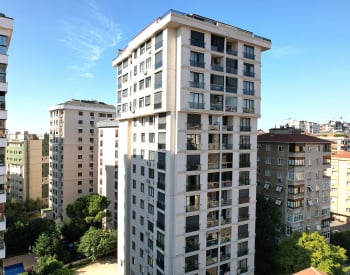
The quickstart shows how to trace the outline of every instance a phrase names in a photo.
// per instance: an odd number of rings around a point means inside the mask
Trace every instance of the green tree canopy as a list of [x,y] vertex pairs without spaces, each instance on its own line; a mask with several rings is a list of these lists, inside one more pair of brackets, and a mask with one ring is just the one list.
[[278,261],[280,269],[283,274],[291,274],[312,266],[330,275],[335,274],[346,274],[343,265],[347,258],[345,254],[346,252],[344,248],[327,243],[324,237],[317,232],[305,232],[303,233],[295,233],[289,238],[287,238],[282,241],[278,255]]
[[45,255],[39,258],[39,274],[42,275],[47,275],[51,274],[57,270],[63,268],[63,263],[57,260],[55,256],[49,255]]
[[99,228],[101,227],[103,218],[106,216],[106,210],[110,202],[107,197],[102,196],[98,194],[92,194],[78,198],[74,203],[68,205],[66,211],[68,217],[76,224],[85,224],[87,227],[92,226]]
[[113,230],[110,232],[106,232],[96,228],[90,226],[90,229],[83,235],[81,239],[78,247],[78,251],[85,255],[87,257],[94,261],[98,258],[109,254],[115,250],[117,245],[117,234],[115,230]]
[[[273,274],[275,267],[275,258],[277,250],[277,245],[276,241],[277,233],[276,228],[279,228],[281,223],[280,218],[281,214],[280,209],[273,201],[266,200],[264,196],[257,196],[256,213],[256,228],[255,249],[256,247],[255,256],[255,268],[256,274]],[[267,250],[270,253],[266,253]]]

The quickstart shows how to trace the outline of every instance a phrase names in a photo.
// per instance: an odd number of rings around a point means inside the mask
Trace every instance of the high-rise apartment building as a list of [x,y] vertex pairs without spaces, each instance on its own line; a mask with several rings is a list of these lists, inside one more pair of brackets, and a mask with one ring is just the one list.
[[13,29],[13,19],[5,16],[4,14],[0,13],[0,269],[2,269],[2,261],[5,257],[5,250],[4,235],[6,230],[5,207],[6,200],[5,183],[6,173],[5,156],[7,140],[6,139],[6,125],[7,115],[6,102],[5,98],[8,90],[8,84],[6,80],[6,74],[8,63],[8,51],[12,35]]
[[256,184],[257,121],[260,116],[261,53],[271,47],[271,41],[239,28],[194,14],[187,14],[171,10],[144,28],[112,62],[117,71],[117,115],[119,124],[118,235],[118,264],[120,274],[254,274],[255,207]]
[[104,226],[107,229],[117,229],[117,222],[118,218],[117,215],[118,183],[118,142],[119,138],[118,121],[116,120],[105,120],[97,123],[98,133],[99,138],[98,147],[99,156],[98,167],[98,194],[99,194],[108,198],[110,202],[110,204],[107,210],[109,211],[110,215],[105,221]]
[[47,206],[48,202],[48,133],[41,138],[35,134],[29,134],[28,132],[20,133],[18,132],[14,134],[9,134],[7,143],[6,152],[7,179],[6,184],[6,191],[10,198],[14,198],[18,201],[26,202],[30,199],[34,200],[39,199]]
[[68,204],[72,203],[79,197],[93,193],[97,193],[98,168],[98,131],[96,127],[96,123],[101,120],[115,117],[115,107],[102,102],[85,100],[74,100],[74,99],[49,108],[50,116],[50,131],[49,144],[50,148],[49,187],[49,206],[52,210],[53,218],[58,219],[65,220],[66,216],[65,212]]
[[330,234],[330,178],[327,171],[331,163],[331,145],[330,141],[307,135],[301,133],[300,129],[289,128],[282,128],[270,129],[269,133],[258,135],[258,193],[264,195],[266,199],[272,200],[275,204],[281,208],[282,218],[281,216],[282,227],[284,231],[281,236],[285,235],[289,236],[295,231],[318,231],[322,234],[329,240]]
[[332,154],[330,175],[331,179],[331,190],[330,195],[331,203],[330,210],[333,218],[346,223],[350,222],[350,152],[341,151],[334,155]]

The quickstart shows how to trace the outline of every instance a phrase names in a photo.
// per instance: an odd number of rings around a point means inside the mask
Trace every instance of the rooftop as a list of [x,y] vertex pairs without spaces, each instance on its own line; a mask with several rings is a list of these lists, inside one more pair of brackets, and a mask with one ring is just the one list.
[[82,100],[72,99],[70,100],[56,105],[73,106],[90,107],[97,108],[95,107],[102,108],[111,109],[111,108],[115,109],[115,107],[114,105],[106,104],[106,103],[95,100]]
[[346,159],[350,159],[350,152],[348,151],[340,151],[334,155],[332,155],[332,158],[337,158]]
[[275,143],[273,142],[280,143],[320,143],[324,144],[327,143],[331,143],[330,141],[323,139],[318,138],[314,136],[302,134],[276,134],[266,133],[264,134],[258,135],[257,139],[259,143],[260,142],[268,142]]

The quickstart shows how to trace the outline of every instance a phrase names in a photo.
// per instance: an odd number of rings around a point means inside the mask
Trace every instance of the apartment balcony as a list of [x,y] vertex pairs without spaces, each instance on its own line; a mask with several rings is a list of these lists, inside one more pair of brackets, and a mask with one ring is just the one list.
[[237,74],[237,68],[231,67],[226,67],[226,72],[232,74]]
[[287,195],[287,199],[292,200],[303,199],[305,197],[305,193],[304,192],[302,193],[293,194],[289,193]]
[[217,238],[211,239],[213,238],[208,238],[206,242],[206,246],[208,247],[218,245],[218,240]]
[[197,124],[187,123],[187,130],[201,130],[201,124]]
[[208,189],[214,189],[219,188],[219,182],[217,181],[213,182],[208,182]]
[[204,103],[196,102],[189,102],[189,108],[196,109],[203,109],[205,108],[205,104]]
[[230,224],[231,222],[231,218],[230,217],[228,218],[221,218],[221,225]]
[[233,146],[233,144],[224,143],[223,145],[222,143],[222,150],[232,150]]
[[190,60],[190,66],[203,68],[205,67],[205,63],[203,62],[202,62],[195,60]]
[[213,91],[224,91],[224,85],[222,84],[210,84],[210,89]]
[[207,208],[214,208],[219,207],[219,201],[217,200],[208,200],[207,204]]
[[198,47],[205,48],[205,42],[203,40],[199,40],[191,38],[190,41],[190,45]]
[[243,89],[243,94],[246,95],[254,96],[255,94],[255,90],[249,89]]
[[222,131],[233,131],[233,126],[229,126],[224,124],[222,126]]
[[185,250],[186,254],[187,253],[199,250],[200,248],[200,246],[197,242],[196,244],[186,245]]
[[204,89],[205,83],[203,82],[193,81],[189,81],[189,86],[195,88]]
[[240,161],[239,164],[239,168],[243,168],[250,167],[250,161]]
[[224,67],[219,65],[211,65],[211,70],[222,72],[224,71]]
[[255,73],[250,71],[243,71],[243,75],[249,77],[255,77]]
[[226,52],[228,55],[237,56],[238,55],[238,51],[237,50],[233,50],[233,49],[228,48],[227,47]]
[[231,93],[237,93],[237,87],[235,86],[226,86],[225,89],[226,92]]
[[249,132],[251,131],[251,126],[240,126],[240,131]]
[[238,222],[241,222],[249,220],[249,214],[240,214],[238,218]]
[[185,263],[185,272],[191,272],[193,271],[198,270],[199,266],[199,264],[197,263]]
[[200,227],[200,226],[199,224],[186,224],[185,230],[187,234],[189,232],[198,231]]
[[231,255],[229,254],[231,253],[224,253],[220,254],[220,261],[224,261],[229,260]]
[[225,243],[231,242],[231,235],[222,235],[220,240],[222,245],[222,243]]
[[250,107],[243,107],[242,109],[243,113],[254,113],[255,112],[254,108]]
[[199,211],[200,207],[200,206],[199,202],[198,204],[190,205],[186,205],[186,212],[188,212]]
[[247,150],[251,149],[251,144],[239,144],[239,149],[243,150]]
[[232,180],[222,180],[221,183],[221,187],[223,188],[232,187]]
[[201,190],[200,189],[200,184],[187,184],[186,187],[186,192],[197,191]]
[[200,144],[196,144],[191,142],[188,142],[186,147],[188,151],[189,150],[200,150],[201,148]]
[[196,163],[193,163],[187,164],[187,168],[186,166],[187,171],[197,171],[201,170],[201,165]]
[[228,112],[237,112],[237,106],[225,105],[225,111]]
[[223,161],[221,164],[221,168],[223,169],[232,168],[232,161]]
[[211,46],[211,50],[214,51],[223,53],[224,51],[224,46],[212,45]]
[[223,104],[221,103],[216,103],[214,104],[210,104],[210,110],[219,111],[223,111]]
[[221,206],[228,206],[232,205],[232,199],[221,199]]
[[208,150],[219,150],[220,148],[220,144],[218,143],[209,143],[208,146]]
[[240,178],[239,181],[239,186],[249,185],[250,183],[250,179],[248,178]]
[[218,255],[213,255],[215,256],[209,256],[208,258],[208,255],[206,259],[206,263],[207,267],[209,265],[216,264],[218,261]]
[[208,169],[211,169],[209,170],[214,169],[219,169],[219,163],[208,163]]
[[207,218],[207,227],[213,227],[218,226],[219,222],[218,219],[215,219]]
[[245,52],[243,53],[243,57],[248,59],[255,60],[255,55],[251,53]]

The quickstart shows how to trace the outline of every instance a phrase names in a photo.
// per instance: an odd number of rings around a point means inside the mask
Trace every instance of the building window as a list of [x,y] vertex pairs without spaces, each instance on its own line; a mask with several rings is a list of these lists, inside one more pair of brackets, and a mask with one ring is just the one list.
[[196,93],[190,92],[189,98],[190,96],[189,103],[189,107],[195,109],[204,109],[204,94],[200,93]]
[[204,37],[204,33],[199,32],[192,30],[191,31],[191,36],[190,43],[191,45],[203,48],[205,47]]
[[3,35],[0,35],[0,54],[6,55],[7,53],[7,45],[8,37]]
[[244,63],[243,75],[246,76],[251,77],[255,77],[254,66],[254,64]]
[[162,66],[162,51],[160,51],[156,53],[155,56],[155,69],[161,68]]
[[162,71],[155,73],[154,78],[154,89],[158,89],[162,87]]
[[191,51],[190,54],[190,65],[192,66],[204,68],[205,65],[204,60],[204,54],[202,53]]
[[246,45],[244,45],[243,53],[244,57],[250,59],[254,60],[255,58],[254,51],[254,47]]
[[190,77],[189,86],[191,87],[203,89],[204,87],[204,74],[202,73],[194,72],[190,72]]

